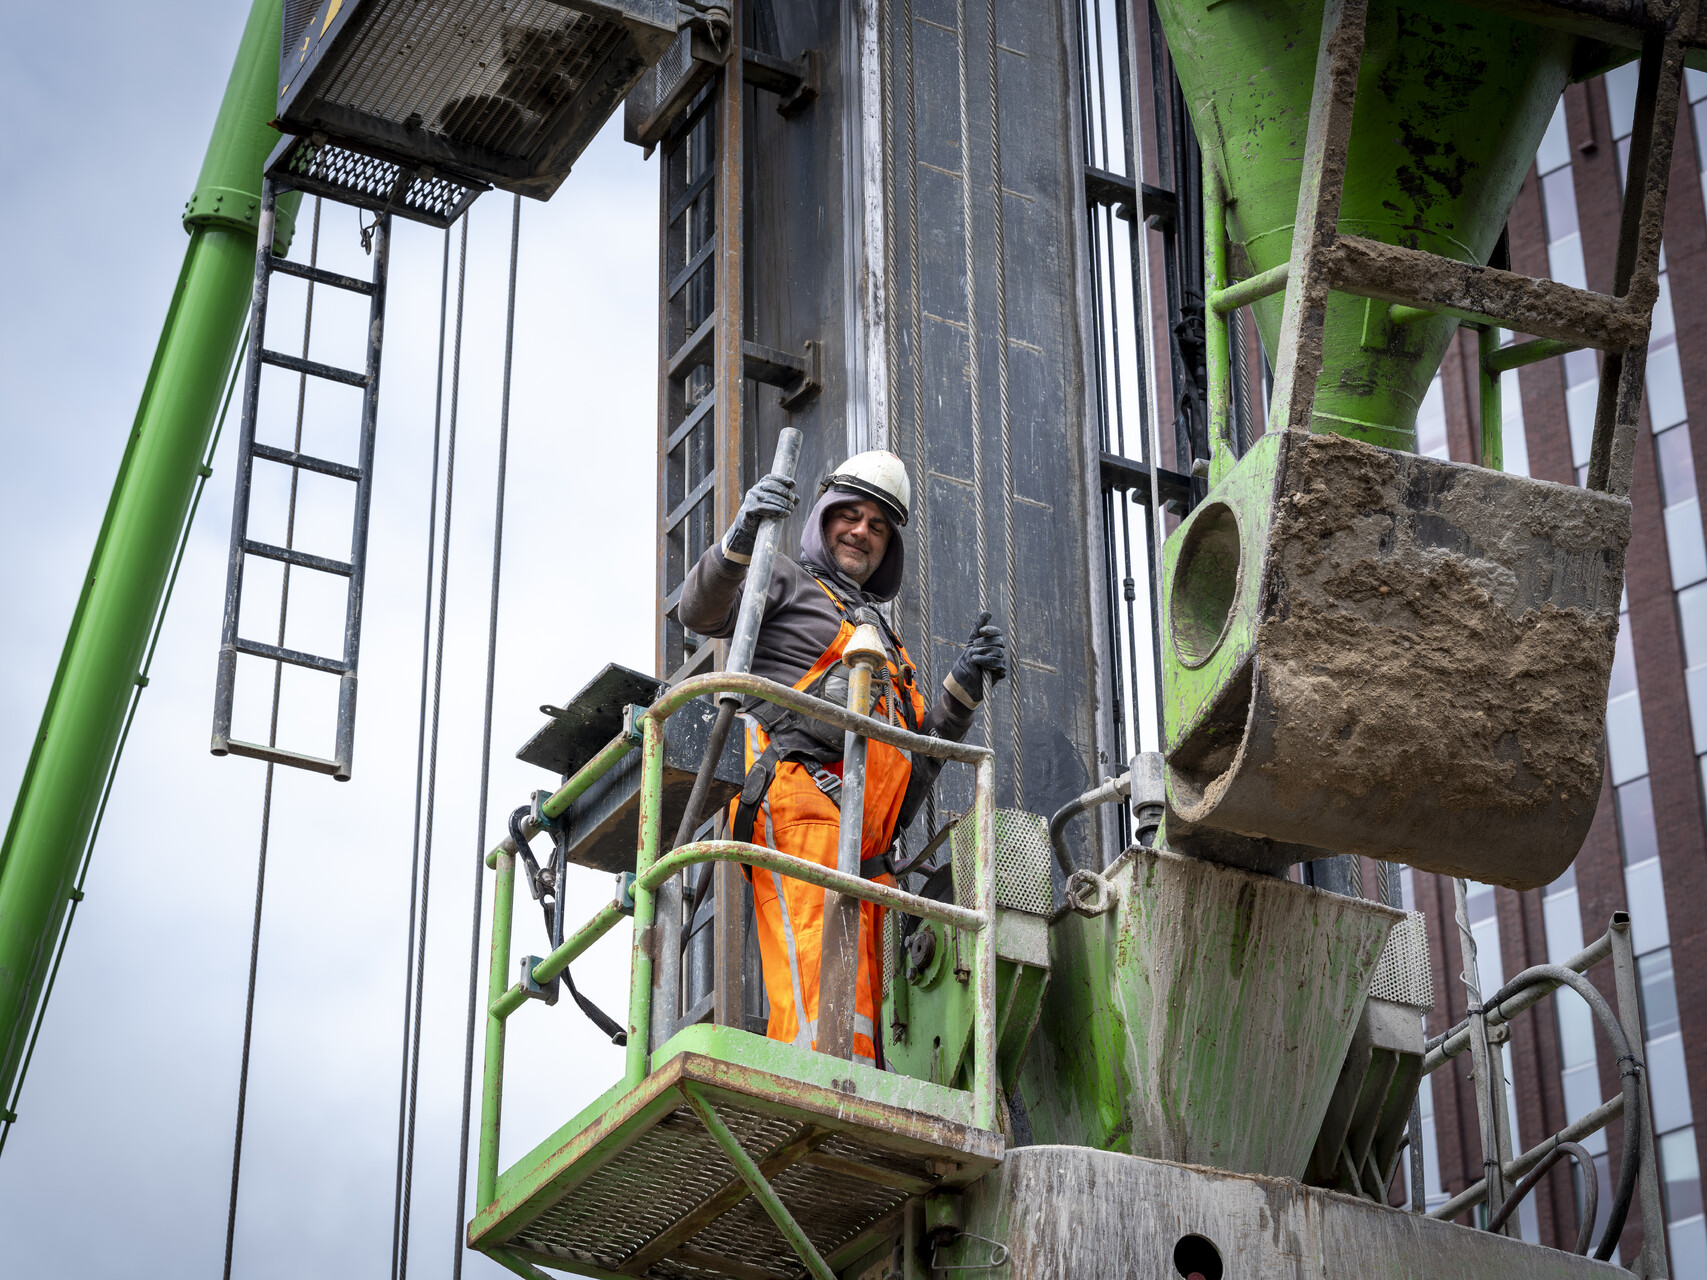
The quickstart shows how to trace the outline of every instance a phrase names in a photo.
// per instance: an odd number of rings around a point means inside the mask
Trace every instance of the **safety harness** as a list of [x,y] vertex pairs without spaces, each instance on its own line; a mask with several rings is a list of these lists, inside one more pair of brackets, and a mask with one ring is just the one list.
[[[780,763],[799,763],[826,797],[839,808],[842,779],[826,766],[840,760],[841,753],[828,746],[813,728],[808,716],[758,700],[746,711],[767,731],[769,742],[747,773],[737,803],[731,833],[735,840],[751,844],[759,810],[763,807]],[[903,657],[905,650],[885,618],[867,603],[850,601],[831,584],[811,574],[835,606],[844,625],[876,624],[881,634],[887,658],[887,688],[878,701],[887,706],[889,719],[893,722],[898,707],[903,724],[915,733],[919,727],[913,700],[914,668]],[[888,851],[862,862],[862,876],[871,880],[893,868]],[[811,688],[820,689],[828,672]]]

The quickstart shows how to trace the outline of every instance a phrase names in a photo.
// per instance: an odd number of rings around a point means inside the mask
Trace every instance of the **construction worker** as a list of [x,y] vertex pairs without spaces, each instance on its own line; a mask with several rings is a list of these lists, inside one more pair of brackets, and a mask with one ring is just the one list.
[[[805,521],[799,560],[777,554],[751,667],[752,673],[846,705],[848,684],[841,655],[857,624],[876,623],[888,651],[887,680],[874,672],[872,715],[932,736],[959,742],[968,730],[986,688],[1007,675],[1004,636],[981,612],[933,707],[927,710],[908,651],[873,606],[894,599],[902,586],[910,488],[904,465],[892,452],[870,451],[852,457],[819,485],[819,498]],[[731,835],[829,867],[837,865],[843,731],[757,699],[744,706],[748,777],[730,811]],[[763,870],[751,872],[764,978],[770,1005],[770,1038],[816,1048],[825,890]],[[729,530],[697,561],[683,584],[678,615],[682,626],[707,637],[728,638],[735,630],[748,563],[763,519],[790,515],[799,501],[792,481],[769,475],[749,489]],[[868,741],[861,868],[865,877],[894,884],[889,854],[896,832],[909,822],[933,784],[942,761],[918,758],[879,742]],[[882,909],[861,903],[853,1053],[856,1060],[882,1065],[877,1025],[882,1003]]]

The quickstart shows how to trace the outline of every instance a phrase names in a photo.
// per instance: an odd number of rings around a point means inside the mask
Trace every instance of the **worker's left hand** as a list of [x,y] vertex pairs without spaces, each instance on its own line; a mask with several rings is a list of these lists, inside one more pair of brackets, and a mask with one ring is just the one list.
[[1007,676],[1007,656],[1003,631],[991,623],[992,613],[983,611],[972,629],[965,647],[957,659],[950,677],[975,703],[983,698],[986,676],[992,686]]

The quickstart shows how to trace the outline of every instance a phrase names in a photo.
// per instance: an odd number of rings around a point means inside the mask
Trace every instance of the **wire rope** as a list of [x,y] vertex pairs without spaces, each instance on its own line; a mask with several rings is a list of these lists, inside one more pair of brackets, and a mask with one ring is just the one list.
[[235,350],[219,417],[201,464],[191,503],[178,541],[165,590],[154,621],[144,659],[132,691],[127,712],[84,851],[66,919],[57,942],[54,959],[11,1096],[5,1103],[6,1118],[0,1124],[0,1155],[16,1120],[16,1110],[66,949],[77,911],[84,895],[84,888],[110,797],[149,674],[199,506],[212,472],[212,465],[243,363],[241,354],[247,349],[247,327]]
[[1010,648],[1008,674],[1010,702],[1013,805],[1023,809],[1022,701],[1017,656],[1018,616],[1018,575],[1014,515],[1015,497],[1010,404],[1008,326],[1006,304],[1005,216],[999,99],[998,54],[995,7],[993,2],[987,12],[987,33],[990,104],[991,156],[999,430],[1003,493],[1002,517],[1007,608],[1007,637]]
[[[454,490],[454,468],[468,227],[466,214],[462,220],[448,443],[445,459],[444,520],[442,535],[438,524],[438,487],[444,408],[446,338],[449,310],[450,228],[445,231],[441,276],[441,301],[435,396],[434,429],[424,587],[422,654],[408,928],[404,973],[404,990],[391,1270],[394,1277],[406,1270],[408,1201],[411,1183],[415,1100],[412,1078],[418,1069],[419,1010],[418,951],[424,960],[426,914],[424,897],[425,865],[430,858],[431,814],[428,750],[429,698],[432,716],[430,777],[436,780],[438,733],[438,694],[442,674],[443,636]],[[435,560],[442,574],[438,593],[438,642],[435,659],[433,640]]]
[[[496,488],[483,729],[470,952],[456,1214],[456,1233],[453,1245],[453,1280],[460,1280],[463,1254],[463,1239],[473,1075],[473,1053],[477,1007],[480,929],[483,886],[486,824],[488,815],[490,769],[503,529],[521,203],[519,194],[513,206]],[[561,902],[561,885],[557,890]]]
[[980,357],[977,318],[976,255],[971,179],[968,34],[966,0],[957,0],[958,80],[959,137],[961,145],[960,172],[962,194],[964,297],[966,313],[966,362],[969,408],[977,587],[980,604],[988,599],[986,534],[984,515],[984,468],[981,411]]
[[[223,1270],[225,1280],[231,1275],[239,1194],[242,1148],[245,1122],[259,948],[263,915],[266,868],[276,764],[270,761],[266,765],[247,984]],[[276,748],[282,688],[283,662],[275,661],[268,744]],[[292,466],[284,547],[293,548],[300,470]],[[282,570],[277,646],[285,644],[291,567],[287,561]],[[311,277],[307,282],[301,357],[307,361],[311,340],[315,283]],[[293,442],[294,453],[301,454],[307,373],[300,374]],[[310,270],[317,266],[322,210],[322,200],[316,196],[310,248]],[[252,334],[255,342],[265,342],[264,331]]]

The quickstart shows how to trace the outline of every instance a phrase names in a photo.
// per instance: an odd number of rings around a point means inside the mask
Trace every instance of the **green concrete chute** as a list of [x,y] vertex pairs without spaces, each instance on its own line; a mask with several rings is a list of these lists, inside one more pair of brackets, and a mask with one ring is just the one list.
[[[1402,5],[1378,0],[1370,6],[1338,224],[1340,233],[1427,251],[1466,263],[1487,264],[1571,71],[1578,36],[1441,0]],[[1291,253],[1323,10],[1322,0],[1158,0],[1158,9],[1205,159],[1223,183],[1234,276],[1244,278],[1285,266]],[[1414,450],[1416,413],[1459,322],[1443,315],[1396,324],[1386,303],[1334,293],[1327,308],[1324,357],[1311,427],[1394,448]],[[1283,298],[1276,292],[1253,305],[1264,346],[1273,361],[1281,323]]]

